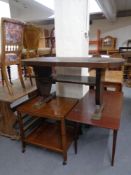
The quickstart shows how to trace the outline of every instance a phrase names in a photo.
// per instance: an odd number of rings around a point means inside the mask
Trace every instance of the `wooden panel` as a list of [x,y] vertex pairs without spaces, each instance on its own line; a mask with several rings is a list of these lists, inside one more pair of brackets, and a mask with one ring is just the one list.
[[[9,95],[9,94],[6,87],[2,86],[0,86],[0,135],[6,136],[15,139],[19,139],[19,134],[14,127],[14,126],[16,123],[17,119],[14,106],[16,106],[21,103],[24,101],[21,98],[29,94],[30,94],[30,97],[33,96],[33,92],[36,90],[36,86],[31,86],[29,81],[27,80],[25,81],[26,86],[26,90],[22,90],[24,89],[20,86],[20,84],[18,80],[16,80],[13,85],[14,95]],[[26,97],[25,99],[27,99]]]

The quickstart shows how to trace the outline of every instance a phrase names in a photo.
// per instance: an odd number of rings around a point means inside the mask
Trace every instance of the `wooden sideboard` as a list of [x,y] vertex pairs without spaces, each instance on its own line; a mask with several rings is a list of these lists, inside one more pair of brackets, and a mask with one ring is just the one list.
[[15,95],[10,95],[5,87],[1,85],[0,88],[0,135],[6,136],[13,139],[19,139],[19,134],[14,127],[15,123],[16,123],[17,119],[16,107],[20,104],[25,100],[27,100],[27,96],[29,97],[33,95],[33,94],[36,90],[36,85],[32,86],[31,86],[29,81],[27,79],[25,82],[26,88],[24,91],[21,87],[19,83],[19,80],[16,80],[13,86],[14,94]]

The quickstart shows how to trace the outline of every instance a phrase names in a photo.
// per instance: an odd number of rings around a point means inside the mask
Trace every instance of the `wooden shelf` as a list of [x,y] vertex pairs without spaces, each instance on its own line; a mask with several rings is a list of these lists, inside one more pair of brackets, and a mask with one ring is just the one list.
[[[30,134],[26,137],[25,142],[28,143],[35,145],[52,150],[54,150],[58,152],[63,152],[62,144],[61,139],[61,133],[60,128],[61,130],[60,124],[56,124],[47,122],[42,122],[40,126],[37,128]],[[71,127],[66,127],[66,151],[72,142],[74,137],[74,129],[70,126]]]
[[96,81],[96,78],[94,77],[81,76],[77,76],[65,75],[56,75],[58,76],[54,77],[54,79],[56,82],[71,83],[78,84],[91,85],[95,85]]

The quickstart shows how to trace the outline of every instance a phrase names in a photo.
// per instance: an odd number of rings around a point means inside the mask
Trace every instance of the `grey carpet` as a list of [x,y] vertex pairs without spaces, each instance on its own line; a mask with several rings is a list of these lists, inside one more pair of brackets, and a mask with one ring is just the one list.
[[7,138],[0,136],[0,175],[131,175],[131,89],[127,88],[124,88],[124,93],[123,110],[121,120],[121,124],[120,129],[118,133],[117,146],[116,152],[115,163],[114,167],[110,166],[111,157],[112,139],[112,132],[108,130],[99,128],[92,127],[88,129],[86,128],[83,129],[83,134],[80,138],[78,142],[78,153],[76,156],[74,153],[73,144],[70,148],[68,152],[68,164],[65,166],[62,165],[62,157],[60,154],[33,146],[27,146],[25,154],[21,153],[21,146],[20,142],[11,140]]

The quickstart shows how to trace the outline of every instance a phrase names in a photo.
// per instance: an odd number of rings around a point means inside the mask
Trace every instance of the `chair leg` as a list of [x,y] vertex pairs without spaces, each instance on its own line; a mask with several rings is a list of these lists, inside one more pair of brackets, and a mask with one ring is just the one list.
[[33,83],[31,75],[29,75],[29,77],[32,87],[33,85]]
[[11,67],[9,66],[7,66],[7,70],[10,83],[11,84],[13,84],[11,80]]
[[31,74],[32,70],[31,72],[31,67],[27,67],[27,70],[29,77],[31,85],[33,86],[33,82],[32,79]]
[[18,73],[22,87],[25,89],[25,85],[22,75],[22,68],[20,64],[18,66]]
[[5,81],[6,85],[10,95],[13,95],[13,91],[11,86],[8,80],[7,72],[6,71],[6,67],[2,67],[2,76]]
[[1,66],[1,76],[2,84],[4,87],[4,78],[2,68]]

